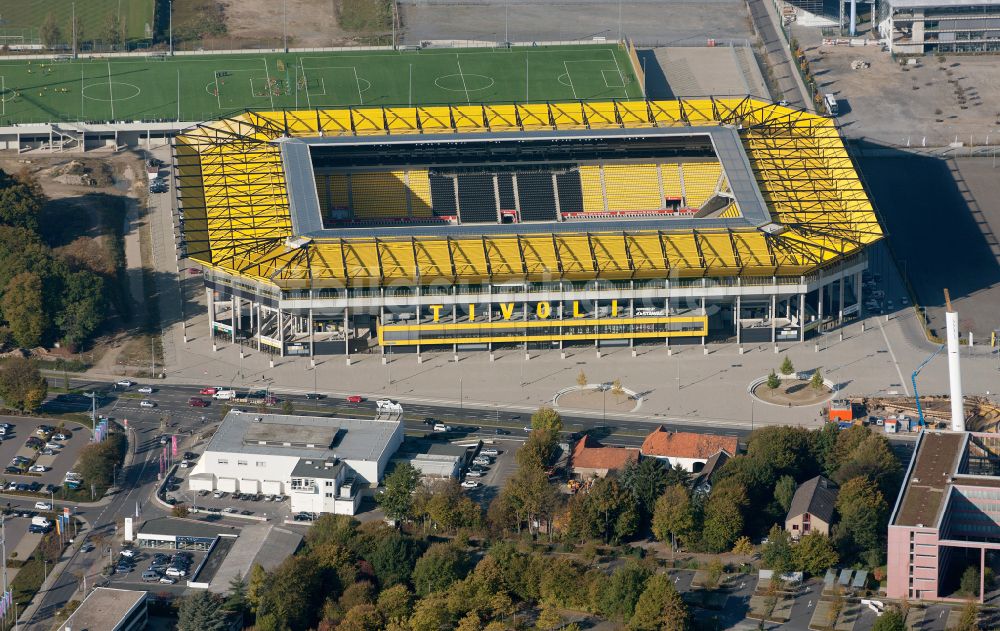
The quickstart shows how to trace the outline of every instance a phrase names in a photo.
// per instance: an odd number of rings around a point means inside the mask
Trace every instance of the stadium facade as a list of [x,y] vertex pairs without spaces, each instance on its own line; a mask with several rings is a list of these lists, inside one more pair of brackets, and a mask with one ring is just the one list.
[[643,343],[704,345],[720,339],[744,344],[798,342],[818,328],[859,314],[866,247],[883,236],[875,212],[832,120],[751,98],[418,107],[371,107],[246,113],[197,126],[176,137],[174,156],[186,256],[203,266],[212,334],[274,353],[298,355],[475,350],[629,346]]

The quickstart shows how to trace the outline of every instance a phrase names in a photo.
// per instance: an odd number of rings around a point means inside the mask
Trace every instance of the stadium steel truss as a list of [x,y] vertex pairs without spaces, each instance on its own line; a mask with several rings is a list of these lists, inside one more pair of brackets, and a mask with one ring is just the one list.
[[[396,279],[417,283],[445,278],[469,282],[540,278],[584,280],[657,277],[776,276],[799,275],[856,252],[882,236],[880,225],[832,120],[748,98],[731,99],[395,108],[350,108],[331,110],[250,112],[195,127],[176,138],[175,155],[188,256],[207,267],[280,287],[374,285]],[[581,224],[578,232],[533,234],[532,224],[522,224],[517,235],[490,235],[486,225],[481,236],[440,237],[431,226],[424,233],[397,238],[353,237],[297,242],[293,231],[281,151],[275,139],[339,135],[416,134],[433,135],[473,131],[516,133],[534,130],[630,128],[719,125],[736,127],[774,224],[740,229],[687,228],[631,231],[627,222],[616,232],[593,232]]]

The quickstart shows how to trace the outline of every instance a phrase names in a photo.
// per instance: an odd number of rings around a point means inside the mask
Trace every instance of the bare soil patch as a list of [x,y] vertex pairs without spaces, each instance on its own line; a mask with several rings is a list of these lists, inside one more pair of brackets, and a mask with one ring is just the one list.
[[569,408],[589,410],[627,413],[634,411],[639,403],[627,395],[615,395],[609,391],[603,392],[592,388],[569,391],[558,396],[557,403],[560,408]]
[[[350,44],[351,36],[340,28],[337,22],[335,0],[285,0],[285,19],[287,23],[288,42],[290,47],[323,47]],[[281,42],[284,31],[282,17],[283,9],[281,0],[220,0],[224,10],[227,36],[237,40],[251,40]]]

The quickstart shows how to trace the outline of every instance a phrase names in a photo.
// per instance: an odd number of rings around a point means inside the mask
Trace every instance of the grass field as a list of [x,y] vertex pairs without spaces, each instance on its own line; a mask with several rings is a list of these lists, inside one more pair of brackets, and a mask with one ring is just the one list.
[[[83,32],[78,34],[78,40],[102,39],[109,14],[121,12],[121,17],[124,21],[127,39],[142,39],[146,37],[145,29],[147,24],[152,28],[154,16],[154,0],[76,0],[76,13]],[[19,33],[23,30],[32,32],[36,35],[50,11],[56,20],[62,32],[62,38],[67,44],[71,43],[72,35],[71,17],[72,13],[72,3],[68,0],[0,0],[0,36],[8,30],[11,34]]]
[[352,105],[412,105],[442,103],[516,102],[639,98],[642,94],[626,54],[615,45],[601,46],[590,45],[504,49],[450,49],[400,52],[324,53],[187,57],[30,62],[0,61],[0,120],[1,124],[66,121],[176,120],[208,120],[242,109],[316,108]]

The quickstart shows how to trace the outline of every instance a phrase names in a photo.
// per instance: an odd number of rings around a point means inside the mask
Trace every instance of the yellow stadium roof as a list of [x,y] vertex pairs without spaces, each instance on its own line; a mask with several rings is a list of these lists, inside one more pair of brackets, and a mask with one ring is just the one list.
[[[246,113],[200,125],[175,138],[175,156],[188,257],[216,270],[285,288],[405,283],[568,280],[691,277],[799,275],[854,253],[883,236],[876,215],[832,120],[756,99],[719,99],[506,105],[465,105],[430,107],[374,107]],[[577,233],[565,223],[557,233],[524,223],[519,234],[495,234],[444,236],[431,227],[400,237],[298,238],[293,229],[279,139],[404,134],[424,134],[428,143],[446,140],[448,134],[475,132],[502,135],[548,130],[712,126],[730,126],[736,128],[773,224],[728,228],[670,227],[634,230],[625,221],[617,231],[592,231],[582,222]]]

